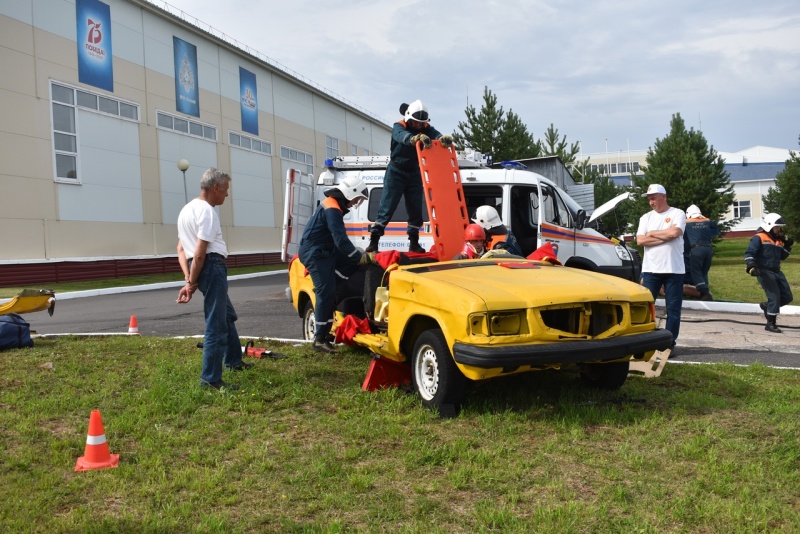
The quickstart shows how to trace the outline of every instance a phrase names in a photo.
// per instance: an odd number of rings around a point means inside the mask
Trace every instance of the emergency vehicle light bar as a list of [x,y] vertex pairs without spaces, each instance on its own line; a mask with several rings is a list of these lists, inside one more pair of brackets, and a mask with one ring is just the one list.
[[[325,167],[330,170],[346,170],[369,169],[385,169],[388,165],[390,161],[390,156],[342,156],[325,160]],[[481,168],[487,166],[487,157],[477,152],[458,152],[458,158],[459,168]]]

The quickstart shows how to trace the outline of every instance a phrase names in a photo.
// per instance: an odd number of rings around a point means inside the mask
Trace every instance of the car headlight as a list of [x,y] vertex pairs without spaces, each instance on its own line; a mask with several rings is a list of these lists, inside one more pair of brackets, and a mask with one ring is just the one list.
[[469,318],[470,335],[490,336],[511,335],[519,335],[525,320],[525,312],[520,310],[471,314]]
[[620,244],[615,246],[615,250],[617,255],[621,260],[626,261],[633,261],[629,249],[625,246]]

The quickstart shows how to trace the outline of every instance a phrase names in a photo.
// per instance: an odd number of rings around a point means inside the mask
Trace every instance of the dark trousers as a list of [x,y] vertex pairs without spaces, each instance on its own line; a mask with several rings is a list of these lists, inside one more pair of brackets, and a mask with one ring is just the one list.
[[696,246],[691,249],[689,265],[692,281],[699,292],[704,293],[709,290],[708,274],[710,269],[713,255],[713,248],[710,246]]
[[423,223],[422,207],[423,203],[423,191],[421,175],[419,170],[408,172],[399,169],[389,164],[385,174],[383,191],[380,206],[372,232],[382,236],[385,228],[391,219],[402,197],[404,197],[406,210],[408,214],[408,228],[407,232],[409,236],[419,236],[419,230]]
[[675,343],[679,335],[683,295],[683,282],[684,274],[658,273],[642,273],[642,285],[648,289],[656,300],[663,284],[665,295],[665,303],[667,315],[666,324],[666,329],[672,333],[673,337],[673,343]]
[[767,314],[775,316],[779,314],[780,307],[790,303],[793,299],[793,295],[787,280],[782,272],[775,272],[760,268],[759,273],[758,280],[765,292],[767,299]]

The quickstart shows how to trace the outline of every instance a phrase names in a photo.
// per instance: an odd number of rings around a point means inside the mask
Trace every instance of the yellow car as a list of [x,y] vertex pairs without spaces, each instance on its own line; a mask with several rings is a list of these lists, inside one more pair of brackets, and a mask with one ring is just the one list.
[[[627,378],[629,360],[646,360],[657,350],[665,350],[672,345],[671,332],[657,328],[653,298],[646,288],[620,278],[548,263],[501,255],[489,258],[400,266],[386,273],[375,264],[363,268],[363,292],[356,294],[361,278],[354,274],[355,285],[338,304],[336,325],[346,313],[370,319],[372,334],[356,334],[352,341],[380,356],[410,365],[412,383],[425,405],[435,408],[462,403],[468,383],[522,372],[578,366],[583,379],[593,386],[619,389]],[[303,320],[304,338],[313,339],[315,298],[312,281],[301,262],[296,259],[290,263],[288,296]]]

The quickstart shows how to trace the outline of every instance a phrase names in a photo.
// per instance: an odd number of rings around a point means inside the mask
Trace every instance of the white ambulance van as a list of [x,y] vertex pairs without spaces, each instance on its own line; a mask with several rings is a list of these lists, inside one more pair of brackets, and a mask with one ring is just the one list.
[[[548,241],[552,244],[561,263],[568,266],[616,276],[637,282],[640,274],[641,266],[637,253],[621,242],[607,238],[586,224],[586,211],[555,183],[541,175],[515,165],[504,168],[490,168],[479,161],[458,158],[459,172],[470,219],[479,206],[490,205],[498,211],[504,223],[516,236],[526,256]],[[317,205],[324,197],[323,192],[351,174],[357,175],[369,188],[369,199],[348,213],[344,219],[348,235],[355,246],[364,249],[369,245],[371,226],[376,219],[383,191],[384,174],[389,160],[388,156],[349,156],[326,161],[326,168],[315,181],[312,176],[293,171],[287,173],[285,208],[283,259],[287,262],[296,252],[304,227]],[[401,200],[380,241],[379,250],[408,251],[407,220],[404,199]],[[427,221],[420,232],[420,245],[427,250],[434,245]]]

